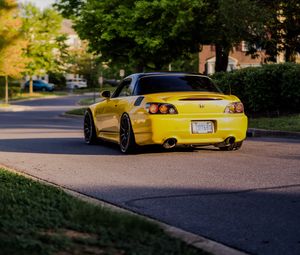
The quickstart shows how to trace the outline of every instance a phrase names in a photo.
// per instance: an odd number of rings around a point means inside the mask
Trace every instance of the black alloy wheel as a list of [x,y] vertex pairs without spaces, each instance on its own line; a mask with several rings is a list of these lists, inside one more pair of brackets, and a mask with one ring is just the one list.
[[88,144],[94,144],[97,142],[97,138],[96,131],[93,119],[92,114],[89,110],[87,110],[84,115],[84,132],[85,142]]
[[136,147],[134,135],[131,124],[128,114],[124,113],[121,118],[120,125],[120,148],[123,153],[133,153]]

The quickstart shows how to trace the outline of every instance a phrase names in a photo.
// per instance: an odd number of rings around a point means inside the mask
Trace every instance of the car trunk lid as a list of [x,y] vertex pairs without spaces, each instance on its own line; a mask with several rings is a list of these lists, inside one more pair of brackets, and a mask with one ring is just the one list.
[[232,100],[232,96],[217,93],[201,92],[177,92],[179,93],[174,93],[167,95],[161,96],[161,99],[167,103],[173,104],[177,109],[179,113],[188,114],[196,114],[223,113],[226,107]]

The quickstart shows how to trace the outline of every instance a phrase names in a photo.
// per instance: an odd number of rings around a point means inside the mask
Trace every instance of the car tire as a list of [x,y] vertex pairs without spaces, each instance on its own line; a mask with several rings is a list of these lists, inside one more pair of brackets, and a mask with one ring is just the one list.
[[122,153],[129,154],[135,152],[136,148],[135,138],[134,135],[130,119],[129,115],[126,113],[124,113],[121,118],[120,125],[120,149]]
[[96,144],[98,140],[96,132],[96,128],[95,127],[94,122],[91,111],[89,110],[87,110],[84,115],[84,134],[85,142],[88,144]]
[[222,147],[220,147],[218,148],[222,151],[231,151],[238,150],[242,147],[243,141],[239,142],[236,142],[230,145]]

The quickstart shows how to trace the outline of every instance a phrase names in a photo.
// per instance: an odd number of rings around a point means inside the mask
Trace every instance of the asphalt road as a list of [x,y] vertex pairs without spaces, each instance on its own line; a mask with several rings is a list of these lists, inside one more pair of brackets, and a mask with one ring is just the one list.
[[248,139],[240,151],[230,152],[222,152],[212,147],[202,148],[198,150],[178,150],[174,152],[165,152],[156,148],[149,148],[136,155],[122,155],[116,145],[87,145],[83,142],[82,131],[82,120],[60,117],[59,114],[72,107],[80,97],[70,97],[57,99],[37,100],[19,103],[30,107],[22,112],[0,112],[0,163],[43,179],[160,220],[175,226],[253,254],[270,255],[300,255],[300,140],[284,139]]

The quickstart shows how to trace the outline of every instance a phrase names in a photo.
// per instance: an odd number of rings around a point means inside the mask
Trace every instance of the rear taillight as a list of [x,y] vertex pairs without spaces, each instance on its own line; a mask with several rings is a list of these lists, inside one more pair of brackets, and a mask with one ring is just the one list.
[[231,104],[227,105],[224,112],[227,113],[243,113],[244,111],[244,107],[242,103],[240,102],[235,102],[233,103],[229,103]]
[[172,104],[158,103],[147,103],[146,106],[146,110],[151,114],[176,114],[178,113],[176,108]]

